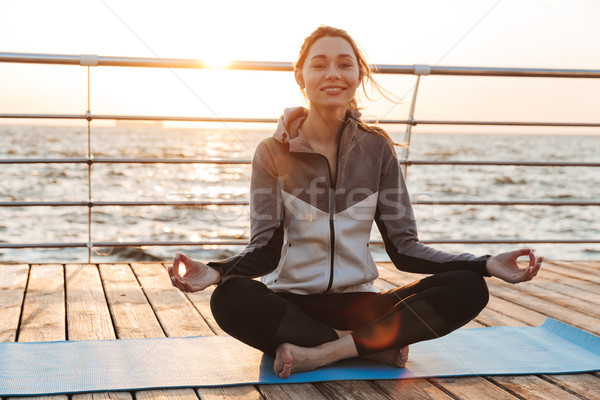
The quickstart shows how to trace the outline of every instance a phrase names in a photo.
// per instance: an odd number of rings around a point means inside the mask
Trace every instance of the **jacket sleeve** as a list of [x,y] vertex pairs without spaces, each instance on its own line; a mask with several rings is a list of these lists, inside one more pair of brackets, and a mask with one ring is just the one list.
[[250,191],[250,221],[251,233],[250,241],[246,248],[238,254],[222,261],[209,262],[207,265],[217,270],[221,275],[221,283],[234,277],[242,277],[253,278],[268,274],[276,268],[279,262],[283,241],[282,206],[281,195],[279,190],[277,174],[274,161],[266,141],[262,141],[258,146],[253,157]]
[[474,255],[465,253],[458,255],[451,254],[428,247],[419,242],[416,224],[410,200],[398,160],[392,150],[388,148],[384,154],[380,179],[379,196],[375,217],[376,223],[383,239],[386,251],[394,265],[400,270],[408,272],[431,274],[453,270],[472,270],[484,276],[489,276],[486,267],[486,261],[490,256],[475,257]]

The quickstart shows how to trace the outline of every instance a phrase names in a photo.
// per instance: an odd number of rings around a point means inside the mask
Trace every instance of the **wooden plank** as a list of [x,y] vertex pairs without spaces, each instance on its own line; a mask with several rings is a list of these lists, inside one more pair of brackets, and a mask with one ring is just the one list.
[[373,383],[385,391],[392,399],[430,400],[451,400],[452,398],[428,380],[424,379],[402,379],[398,380],[378,380]]
[[544,261],[542,268],[573,278],[586,281],[592,282],[598,284],[600,283],[600,276],[581,269],[577,268],[577,264],[573,262],[566,263],[562,263],[553,261]]
[[201,336],[214,334],[200,315],[184,294],[176,288],[171,285],[170,279],[166,270],[162,264],[152,263],[133,263],[132,267],[147,297],[165,332],[171,337]]
[[201,400],[224,400],[228,399],[239,400],[262,400],[263,398],[259,391],[252,386],[247,385],[247,386],[234,387],[230,386],[226,387],[206,388],[198,389],[198,394]]
[[586,267],[589,271],[593,273],[600,274],[600,260],[580,260],[572,262],[578,266],[582,267]]
[[600,334],[600,326],[598,326],[597,319],[574,309],[570,309],[562,306],[529,294],[515,287],[509,286],[489,284],[490,291],[493,295],[522,306],[542,313],[553,318],[596,334]]
[[25,293],[29,268],[28,264],[17,264],[13,265],[0,265],[0,342],[11,342],[15,341],[18,328],[20,315]]
[[172,389],[164,390],[160,389],[152,390],[148,390],[136,392],[136,400],[194,400],[192,399],[198,400],[196,394],[192,388],[188,388],[186,389]]
[[312,384],[307,383],[303,384],[270,385],[260,385],[260,391],[266,400],[317,400],[328,399]]
[[[473,320],[478,323],[484,326],[490,327],[497,326],[510,326],[515,320],[510,316],[496,311],[487,307]],[[515,326],[521,326],[524,324],[520,323],[519,325],[512,325]]]
[[564,285],[583,291],[591,293],[597,293],[598,289],[598,284],[573,278],[545,269],[542,273],[538,274],[538,277],[544,280],[561,283]]
[[389,400],[390,398],[382,389],[371,382],[367,381],[335,381],[331,382],[323,382],[314,384],[316,388],[324,394],[326,398],[333,400]]
[[108,340],[116,338],[104,292],[96,265],[88,264],[65,264],[66,282],[67,316],[68,340]]
[[590,274],[594,276],[600,277],[600,261],[586,260],[574,260],[570,261],[560,260],[551,260],[550,263],[562,266],[571,270],[576,270]]
[[31,265],[28,287],[24,302],[18,341],[23,342],[46,341],[57,341],[66,340],[65,317],[65,299],[63,266],[57,264]]
[[514,400],[518,398],[501,388],[495,385],[482,377],[476,376],[471,377],[449,378],[438,378],[434,380],[434,384],[439,385],[444,391],[461,400],[479,400],[483,399],[490,400]]
[[[45,264],[43,265],[32,265],[30,268],[29,281],[27,286],[18,338],[18,342],[57,341],[66,340],[65,316],[64,270],[62,265],[56,264]],[[9,398],[9,400],[23,399],[42,400],[68,400],[67,395],[58,395],[54,396],[45,396]]]
[[529,309],[508,301],[496,296],[491,295],[487,307],[497,312],[511,317],[521,322],[526,325],[535,326],[539,326],[546,320],[547,316],[540,313],[534,310]]
[[[164,331],[170,336],[191,336],[214,335],[213,331],[209,327],[206,322],[182,292],[172,286],[167,272],[164,266],[158,263],[135,263],[132,267]],[[215,389],[197,388],[198,397],[195,392],[173,390],[153,391],[139,392],[135,399],[182,399],[191,400],[204,396],[205,391],[211,395],[215,394]],[[230,387],[226,392],[237,396],[241,399],[250,399],[261,398],[260,393],[250,385]]]
[[567,299],[571,299],[571,302],[562,302],[569,307],[579,308],[583,305],[586,309],[591,307],[595,310],[600,309],[600,295],[598,291],[594,292],[583,290],[579,287],[573,284],[569,285],[561,282],[557,282],[542,278],[528,283],[527,288],[531,289],[530,292],[533,293],[543,292],[556,294],[562,298]]
[[76,394],[72,396],[72,400],[132,400],[132,395],[127,392],[93,392],[95,393]]
[[[600,319],[600,307],[595,307],[589,302],[552,290],[555,285],[550,282],[544,282],[541,284],[534,284],[531,282],[527,282],[518,285],[519,291],[557,305],[589,315]],[[505,288],[515,288],[516,286],[497,279],[488,281],[488,286],[493,289],[502,290]]]
[[579,400],[579,398],[570,393],[558,386],[533,375],[528,375],[524,376],[496,376],[492,379],[498,384],[515,394],[524,398],[533,400],[537,399],[554,400],[558,399],[565,400]]
[[210,309],[210,298],[214,290],[213,286],[209,287],[204,290],[192,293],[186,293],[188,298],[201,315],[208,325],[212,331],[218,335],[227,335],[227,333],[222,330],[214,318]]
[[562,374],[558,375],[543,375],[542,377],[566,389],[578,394],[580,397],[591,400],[600,400],[600,378],[592,374]]
[[117,337],[125,339],[136,338],[152,338],[164,336],[164,332],[138,282],[129,265],[125,264],[100,264],[99,269],[110,311],[114,321]]
[[[69,340],[111,340],[116,338],[98,269],[95,265],[89,264],[65,264],[67,311],[67,328]],[[72,400],[132,400],[131,394],[126,392],[100,392],[74,395]]]

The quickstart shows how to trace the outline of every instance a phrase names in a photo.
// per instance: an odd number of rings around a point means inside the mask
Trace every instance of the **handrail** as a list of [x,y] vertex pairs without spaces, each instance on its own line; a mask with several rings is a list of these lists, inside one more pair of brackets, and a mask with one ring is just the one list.
[[[188,158],[184,159],[180,158],[97,158],[33,158],[29,159],[14,158],[0,159],[0,164],[107,164],[209,164],[232,165],[247,165],[251,164],[251,159],[196,159]],[[404,160],[397,161],[403,165],[453,165],[506,166],[550,167],[600,167],[600,162],[574,162],[552,161],[548,162],[534,161],[486,161],[452,160]]]
[[[58,243],[28,243],[12,244],[0,243],[0,248],[14,249],[35,248],[78,248],[113,247],[178,246],[194,246],[215,245],[244,246],[248,244],[248,240],[238,239],[234,240],[226,239],[216,239],[214,240],[188,241],[139,241],[123,242],[80,242]],[[525,243],[534,244],[575,244],[600,243],[600,239],[520,239],[509,238],[505,239],[442,239],[420,240],[420,243],[427,244],[521,244]],[[369,244],[384,245],[383,241],[379,240],[372,240]]]
[[[197,207],[214,205],[223,206],[248,206],[250,201],[244,200],[235,201],[227,200],[200,200],[196,201],[12,201],[8,202],[0,201],[0,207],[95,207],[118,206],[180,206]],[[427,200],[416,200],[411,202],[412,205],[484,205],[511,206],[516,205],[535,206],[600,206],[600,201],[540,201],[536,200],[504,201],[451,200],[441,200],[437,201]]]
[[[178,68],[211,69],[215,67],[201,60],[165,58],[125,57],[89,55],[43,54],[0,52],[0,62],[22,63],[58,64],[89,66],[151,67],[156,68]],[[600,78],[600,70],[580,69],[515,68],[477,67],[435,66],[415,64],[408,65],[375,64],[371,66],[377,73],[386,74],[431,75],[495,76],[514,77],[590,78]],[[227,65],[225,69],[260,71],[293,71],[293,63],[287,62],[234,61]]]
[[[153,116],[131,115],[103,115],[83,114],[0,114],[0,118],[11,119],[78,119],[92,121],[92,120],[157,121],[184,122],[215,122],[238,123],[275,123],[279,120],[272,118],[255,118],[233,117],[214,118],[210,117],[172,116]],[[547,122],[525,121],[499,121],[429,120],[408,119],[404,120],[386,119],[377,121],[365,119],[367,123],[406,125],[477,125],[481,126],[485,125],[490,126],[533,126],[556,127],[600,127],[600,123],[589,122]]]
[[[94,158],[91,146],[91,121],[99,120],[254,123],[276,123],[276,118],[224,118],[181,116],[93,114],[90,108],[90,67],[103,66],[163,68],[185,68],[208,69],[213,67],[199,60],[188,59],[99,56],[90,54],[83,55],[15,53],[0,52],[0,62],[75,65],[88,67],[87,108],[85,114],[30,114],[0,113],[1,119],[51,119],[86,120],[88,124],[88,144],[86,157],[56,158],[16,158],[0,159],[0,165],[17,164],[88,164],[89,200],[85,201],[16,201],[0,202],[0,207],[88,207],[88,241],[69,243],[0,243],[0,248],[66,248],[79,247],[88,248],[88,262],[91,262],[91,249],[101,247],[176,246],[197,245],[246,245],[247,240],[212,240],[164,242],[145,241],[127,242],[93,242],[91,227],[92,208],[111,206],[183,206],[188,207],[248,205],[248,201],[217,200],[151,201],[96,201],[92,199],[91,167],[95,164],[250,164],[250,159],[112,158]],[[381,124],[407,125],[406,135],[410,144],[411,128],[418,125],[509,126],[564,127],[600,127],[600,122],[497,121],[437,120],[422,120],[414,118],[419,79],[426,75],[551,78],[600,78],[600,70],[576,69],[510,68],[415,65],[398,65],[376,64],[371,66],[378,74],[415,75],[417,80],[411,103],[411,112],[407,119],[390,119],[378,121],[365,121]],[[398,162],[406,167],[417,165],[470,165],[548,167],[600,167],[599,162],[527,161],[493,161],[409,160],[407,154]],[[414,205],[475,205],[580,206],[600,206],[599,201],[552,201],[530,200],[492,201],[445,200],[441,201],[413,201]],[[600,243],[600,239],[525,239],[521,238],[485,239],[444,239],[422,240],[423,243],[442,244],[466,243],[471,244],[508,243]],[[293,71],[293,64],[287,62],[234,61],[223,69],[255,71]],[[382,241],[370,241],[374,244],[382,244]]]

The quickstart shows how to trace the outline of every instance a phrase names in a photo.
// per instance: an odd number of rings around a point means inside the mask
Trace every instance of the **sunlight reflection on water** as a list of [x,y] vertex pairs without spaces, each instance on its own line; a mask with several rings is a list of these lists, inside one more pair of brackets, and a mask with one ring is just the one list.
[[[600,197],[600,174],[593,168],[494,166],[425,166],[410,166],[407,182],[413,201],[474,200],[526,200],[597,201]],[[469,239],[490,238],[555,239],[600,238],[600,207],[492,206],[445,206],[435,205],[414,205],[421,239]],[[250,166],[241,164],[93,164],[92,169],[92,198],[97,201],[178,201],[199,202],[211,200],[247,201],[249,196]],[[221,207],[212,206],[140,207],[93,207],[92,231],[93,241],[187,241],[210,239],[247,239],[249,235],[248,209],[241,204]],[[414,134],[411,149],[411,159],[453,160],[600,161],[600,139],[596,136],[484,135]],[[256,144],[271,133],[253,131],[232,133],[226,130],[176,129],[151,129],[118,127],[94,129],[92,148],[96,157],[137,157],[236,158],[251,159]],[[2,166],[0,201],[87,201],[87,164],[16,164]],[[87,207],[0,208],[0,241],[12,243],[71,242],[87,242]],[[87,146],[87,132],[84,128],[64,127],[0,126],[0,157],[84,157]],[[93,262],[131,261],[133,257],[167,260],[176,251],[185,251],[203,260],[218,259],[232,255],[242,249],[238,246],[196,246],[195,248],[149,247],[131,252],[117,248],[92,258]],[[46,262],[87,260],[87,249],[40,250],[36,249],[9,250],[1,249],[0,261]],[[554,259],[600,259],[600,244],[535,244],[538,253]],[[449,252],[483,254],[509,250],[520,245],[459,245],[431,245]],[[385,251],[380,246],[372,246],[376,260],[386,259]],[[381,239],[374,227],[371,238]]]

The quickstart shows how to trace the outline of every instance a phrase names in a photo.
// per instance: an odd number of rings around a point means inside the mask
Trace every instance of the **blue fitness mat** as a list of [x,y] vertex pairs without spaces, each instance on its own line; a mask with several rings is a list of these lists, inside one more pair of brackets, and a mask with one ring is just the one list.
[[600,337],[585,332],[552,319],[548,319],[539,327],[501,327],[462,329],[442,338],[411,345],[408,366],[402,369],[357,359],[344,361],[315,371],[294,374],[286,381],[273,374],[273,359],[227,336],[207,336],[203,337],[21,343],[0,343],[0,396],[13,396],[188,387],[311,382],[341,380],[396,379],[423,377],[568,373],[600,370]]

